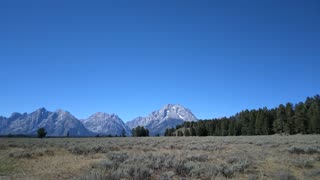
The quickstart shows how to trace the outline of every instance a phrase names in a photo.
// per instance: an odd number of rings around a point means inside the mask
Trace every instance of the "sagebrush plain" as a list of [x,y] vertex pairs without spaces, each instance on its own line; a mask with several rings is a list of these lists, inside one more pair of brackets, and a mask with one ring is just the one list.
[[269,136],[245,136],[213,137],[133,137],[93,138],[46,138],[42,139],[32,138],[0,138],[0,179],[138,179],[245,179],[320,179],[320,135],[273,135]]

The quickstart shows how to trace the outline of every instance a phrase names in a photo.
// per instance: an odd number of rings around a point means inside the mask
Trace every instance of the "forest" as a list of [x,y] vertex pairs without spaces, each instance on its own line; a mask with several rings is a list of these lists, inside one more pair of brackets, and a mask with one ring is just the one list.
[[230,117],[200,120],[196,122],[186,122],[173,128],[166,129],[165,136],[228,136],[251,135],[260,135],[283,134],[320,134],[320,96],[317,95],[313,97],[307,97],[305,101],[295,104],[291,103],[281,104],[275,108],[269,109],[265,107],[263,108],[251,110],[244,110]]

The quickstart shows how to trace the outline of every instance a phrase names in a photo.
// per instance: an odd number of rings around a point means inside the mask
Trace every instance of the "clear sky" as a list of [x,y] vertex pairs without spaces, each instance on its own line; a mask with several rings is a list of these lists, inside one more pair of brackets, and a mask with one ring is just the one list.
[[198,118],[211,118],[232,115],[246,108],[274,107],[282,103],[304,101],[307,96],[312,96],[320,93],[320,0],[283,0],[193,0],[147,0],[143,1],[123,0],[84,1],[80,0],[38,0],[0,0],[0,115],[8,116],[13,112],[31,112],[40,107],[53,111],[59,108],[67,110],[79,118],[85,118],[96,112],[117,113],[125,122],[139,116],[144,116],[168,103],[178,103],[192,110]]

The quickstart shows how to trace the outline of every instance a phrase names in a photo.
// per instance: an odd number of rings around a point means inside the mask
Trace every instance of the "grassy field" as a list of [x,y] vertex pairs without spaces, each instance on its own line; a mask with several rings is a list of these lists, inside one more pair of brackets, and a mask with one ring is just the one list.
[[151,137],[139,138],[133,137],[119,138],[49,138],[45,139],[27,138],[0,138],[0,179],[181,179],[258,179],[320,179],[320,135],[301,135],[287,136],[273,135],[270,136],[211,137]]

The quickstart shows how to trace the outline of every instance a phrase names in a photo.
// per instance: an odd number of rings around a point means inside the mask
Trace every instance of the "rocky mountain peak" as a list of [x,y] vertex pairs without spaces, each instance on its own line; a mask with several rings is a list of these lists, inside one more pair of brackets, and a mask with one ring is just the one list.
[[99,112],[92,115],[88,118],[82,121],[85,127],[92,132],[99,134],[103,134],[108,135],[106,134],[117,135],[121,135],[123,129],[126,131],[127,135],[131,135],[131,131],[124,123],[119,117],[119,116],[115,114],[111,114],[100,112]]
[[40,108],[39,108],[35,111],[38,112],[46,112],[48,110],[46,108],[42,107]]
[[12,119],[16,119],[22,116],[22,114],[17,112],[13,112],[9,118]]
[[146,117],[140,117],[136,118],[133,120],[126,123],[129,127],[130,128],[134,128],[138,126],[142,126],[147,127],[150,131],[150,133],[154,135],[160,133],[158,134],[163,134],[166,128],[169,128],[174,127],[179,124],[181,124],[186,121],[197,121],[197,119],[192,113],[190,110],[178,104],[167,104],[160,109],[152,112]]
[[114,114],[110,114],[102,112],[98,112],[94,114],[87,119],[93,118],[103,120],[113,119],[116,120],[121,120],[118,115]]

